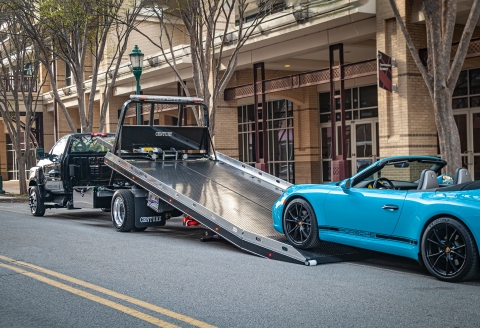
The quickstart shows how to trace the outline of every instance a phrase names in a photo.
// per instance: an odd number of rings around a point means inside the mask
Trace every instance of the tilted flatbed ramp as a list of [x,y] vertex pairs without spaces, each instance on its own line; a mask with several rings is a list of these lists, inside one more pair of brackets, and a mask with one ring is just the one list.
[[352,247],[326,242],[322,242],[317,248],[307,251],[294,248],[283,235],[274,230],[272,225],[271,212],[272,205],[290,184],[266,173],[217,152],[217,160],[152,161],[139,159],[130,160],[121,158],[111,153],[106,154],[106,164],[136,184],[153,193],[166,202],[191,216],[201,224],[236,246],[247,251],[263,257],[296,263],[311,265],[359,259],[365,257],[367,251]]

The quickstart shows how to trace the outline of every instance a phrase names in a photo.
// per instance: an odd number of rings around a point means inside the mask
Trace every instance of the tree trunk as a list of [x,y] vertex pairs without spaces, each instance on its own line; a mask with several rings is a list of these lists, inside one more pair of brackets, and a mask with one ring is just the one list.
[[452,111],[451,94],[448,89],[444,88],[443,90],[435,90],[434,101],[433,103],[434,107],[436,127],[437,127],[440,152],[442,154],[442,158],[449,164],[444,168],[443,173],[454,175],[456,169],[462,166],[459,132]]
[[21,151],[17,153],[17,164],[18,172],[19,186],[20,194],[23,195],[27,194],[26,179],[26,172],[25,174],[26,166],[26,158],[25,154],[24,156],[21,155]]

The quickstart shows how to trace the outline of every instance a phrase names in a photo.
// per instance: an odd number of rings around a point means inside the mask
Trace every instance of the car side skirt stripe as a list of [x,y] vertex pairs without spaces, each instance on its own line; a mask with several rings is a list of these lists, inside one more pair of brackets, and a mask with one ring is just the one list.
[[380,239],[393,241],[397,242],[406,243],[410,245],[417,245],[419,241],[412,239],[398,236],[388,235],[377,233],[346,228],[339,227],[325,226],[318,226],[319,230],[326,230],[339,233],[353,235],[363,237]]

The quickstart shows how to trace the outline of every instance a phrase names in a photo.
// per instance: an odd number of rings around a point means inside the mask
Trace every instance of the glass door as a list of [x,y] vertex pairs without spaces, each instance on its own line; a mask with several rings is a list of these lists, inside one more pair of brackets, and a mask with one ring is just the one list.
[[376,147],[376,141],[374,137],[376,124],[373,122],[366,122],[354,125],[355,137],[355,147],[354,152],[351,156],[355,158],[353,162],[354,164],[353,170],[356,173],[362,170],[371,164],[375,161],[377,156]]

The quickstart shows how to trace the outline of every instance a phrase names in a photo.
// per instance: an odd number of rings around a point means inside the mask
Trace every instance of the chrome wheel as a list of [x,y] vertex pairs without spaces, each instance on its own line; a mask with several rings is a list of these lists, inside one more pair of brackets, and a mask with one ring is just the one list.
[[112,212],[113,216],[113,218],[117,227],[121,227],[123,224],[125,220],[126,211],[125,210],[125,205],[123,199],[120,197],[116,197],[114,201]]
[[36,213],[38,204],[37,194],[35,188],[32,188],[30,194],[29,200],[30,204],[31,213],[34,214]]
[[468,260],[468,257],[465,238],[458,228],[449,223],[442,224],[439,224],[429,231],[426,236],[425,249],[425,253],[428,264],[433,271],[438,275],[446,278],[453,277],[459,274],[463,269]]
[[298,203],[288,209],[285,220],[286,234],[288,234],[295,243],[302,244],[307,240],[311,233],[311,224],[310,215],[305,207],[301,204]]

